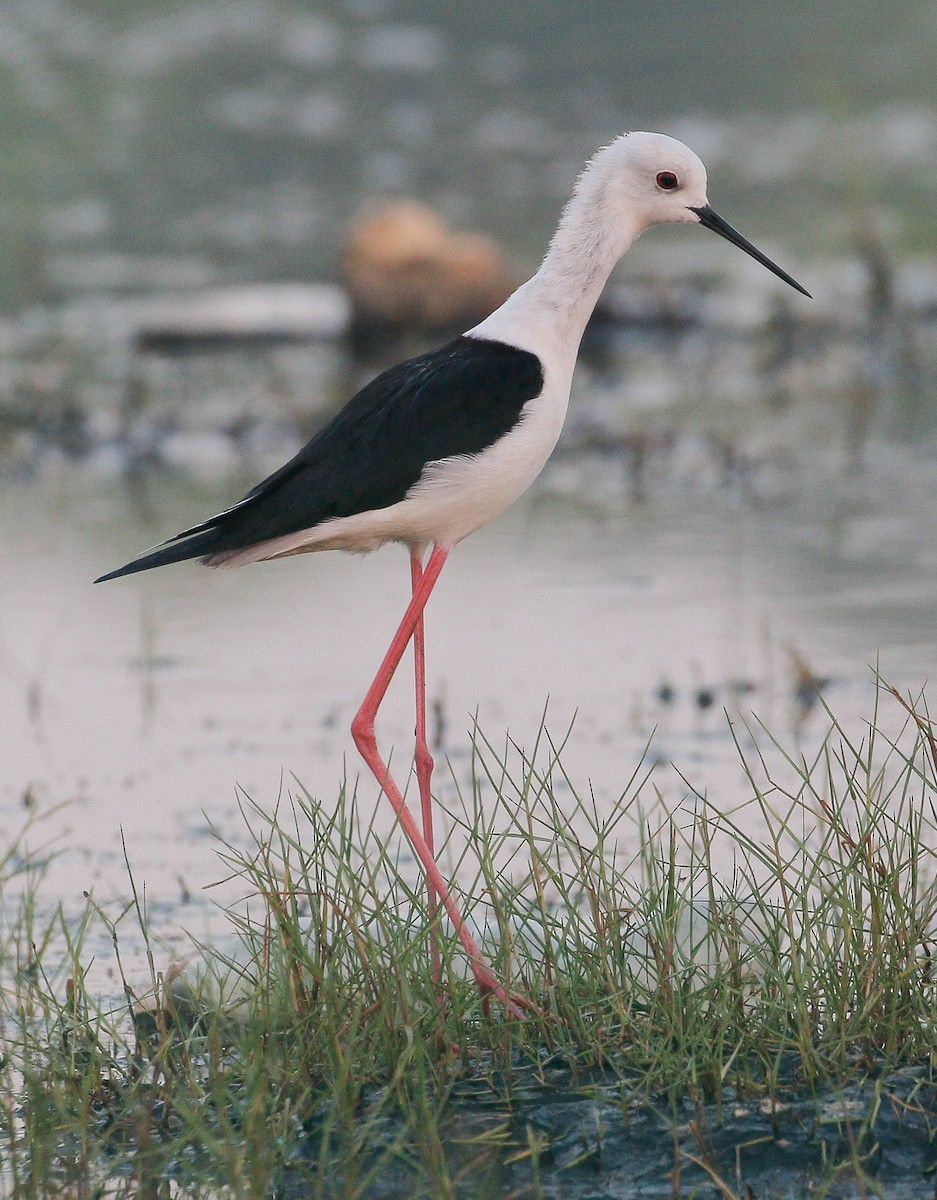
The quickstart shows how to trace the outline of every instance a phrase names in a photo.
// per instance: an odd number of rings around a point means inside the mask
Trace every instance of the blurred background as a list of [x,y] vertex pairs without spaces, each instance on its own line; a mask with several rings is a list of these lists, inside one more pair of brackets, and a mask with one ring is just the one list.
[[508,245],[523,269],[531,268],[583,155],[626,128],[664,127],[691,142],[715,174],[714,201],[745,216],[762,238],[781,239],[791,255],[825,261],[853,253],[856,215],[876,216],[894,253],[923,254],[937,249],[932,211],[937,155],[932,70],[937,50],[937,23],[927,6],[904,0],[883,7],[864,0],[832,0],[813,6],[710,0],[682,13],[635,3],[598,3],[581,12],[551,0],[534,7],[481,2],[454,6],[389,0],[314,5],[293,0],[167,0],[158,7],[140,0],[5,0],[0,13],[0,105],[4,135],[2,299],[7,312],[93,290],[251,280],[336,278],[343,225],[362,203],[380,194],[419,196],[456,221],[493,233]]
[[[467,775],[472,714],[491,737],[533,741],[543,711],[559,737],[579,712],[568,750],[572,771],[601,797],[619,794],[651,735],[659,788],[677,801],[693,783],[730,804],[747,788],[723,710],[805,747],[827,728],[817,689],[840,716],[869,720],[877,666],[889,681],[916,695],[937,668],[937,552],[932,519],[937,481],[937,111],[932,100],[937,18],[930,5],[833,0],[814,5],[718,0],[678,7],[629,2],[437,5],[405,0],[161,0],[0,0],[0,706],[0,816],[6,824],[68,804],[49,837],[65,854],[60,889],[119,888],[121,823],[135,859],[170,908],[216,872],[202,812],[235,837],[235,784],[271,801],[292,771],[327,802],[345,776],[349,724],[407,599],[406,557],[392,548],[366,561],[329,554],[227,574],[186,566],[93,590],[90,579],[231,501],[292,453],[317,425],[382,365],[460,329],[536,267],[582,162],[625,128],[661,129],[687,141],[708,163],[712,205],[815,294],[808,302],[723,242],[697,229],[650,232],[620,266],[585,341],[567,428],[554,460],[528,499],[455,553],[429,613],[429,673],[441,793]],[[384,736],[405,776],[412,719],[406,678],[384,714]]]

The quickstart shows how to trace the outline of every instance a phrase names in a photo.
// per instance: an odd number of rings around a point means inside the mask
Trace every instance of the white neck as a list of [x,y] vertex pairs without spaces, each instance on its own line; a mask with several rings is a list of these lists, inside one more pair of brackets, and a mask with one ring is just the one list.
[[468,335],[497,339],[533,351],[546,363],[553,363],[571,373],[582,335],[612,269],[644,226],[636,219],[623,221],[620,209],[613,215],[605,199],[609,165],[600,154],[580,177],[573,196],[565,209],[541,268],[491,315],[470,331]]

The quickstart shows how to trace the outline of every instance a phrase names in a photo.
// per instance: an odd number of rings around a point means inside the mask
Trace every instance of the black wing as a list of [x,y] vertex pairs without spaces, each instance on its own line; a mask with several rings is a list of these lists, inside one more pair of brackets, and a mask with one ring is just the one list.
[[181,533],[158,548],[101,577],[98,582],[177,561],[239,549],[316,526],[329,519],[384,508],[401,501],[419,479],[427,463],[457,455],[480,453],[515,427],[525,404],[539,394],[543,385],[542,364],[535,354],[499,342],[462,336],[433,352],[411,359],[382,373],[365,387],[285,465],[254,488],[236,505]]

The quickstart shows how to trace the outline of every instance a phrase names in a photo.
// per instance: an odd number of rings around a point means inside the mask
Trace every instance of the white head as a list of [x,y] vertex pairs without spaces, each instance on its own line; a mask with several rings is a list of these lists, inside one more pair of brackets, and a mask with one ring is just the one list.
[[699,218],[694,209],[708,206],[706,169],[697,155],[682,143],[666,135],[647,132],[631,132],[623,135],[597,153],[586,167],[577,190],[591,190],[593,184],[602,191],[602,203],[609,210],[619,209],[623,220],[637,223],[640,231],[661,222],[698,222]]
[[575,197],[596,210],[601,209],[603,220],[619,226],[630,238],[659,223],[697,223],[716,232],[744,251],[803,294],[810,295],[797,282],[758,250],[735,229],[715,213],[708,201],[706,169],[697,155],[682,143],[666,135],[648,132],[631,132],[623,135],[598,152],[586,167],[577,184]]

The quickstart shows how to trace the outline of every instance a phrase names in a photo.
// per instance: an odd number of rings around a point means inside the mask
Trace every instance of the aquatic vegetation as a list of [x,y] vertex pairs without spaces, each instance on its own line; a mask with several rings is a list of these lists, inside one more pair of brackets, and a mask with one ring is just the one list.
[[[218,846],[225,876],[239,883],[243,897],[228,910],[232,936],[198,948],[197,969],[161,966],[151,946],[149,991],[135,992],[121,963],[122,921],[132,920],[147,937],[146,900],[132,877],[127,907],[117,920],[90,900],[82,914],[42,913],[42,863],[23,856],[24,837],[14,840],[3,862],[0,1016],[0,1190],[9,1195],[597,1196],[696,1194],[704,1183],[723,1195],[821,1194],[831,1185],[873,1191],[890,1170],[890,1197],[920,1190],[937,1111],[931,1062],[937,1017],[934,969],[937,739],[925,705],[881,689],[868,726],[857,735],[829,716],[829,733],[810,760],[788,751],[758,727],[734,729],[751,799],[731,812],[691,787],[678,809],[664,810],[646,763],[630,771],[618,804],[605,815],[563,772],[562,751],[544,730],[530,751],[474,733],[474,782],[449,809],[449,837],[440,855],[478,929],[502,955],[498,968],[541,1005],[544,1015],[520,1021],[483,1009],[460,955],[444,956],[445,989],[433,979],[425,905],[401,839],[382,846],[371,829],[372,800],[343,791],[336,804],[322,804],[294,784],[270,811],[244,795],[240,805],[251,847]],[[85,986],[89,929],[102,922],[111,938],[118,994],[92,997]],[[621,850],[634,826],[641,832],[636,856]],[[897,736],[890,733],[896,711],[907,720]]]

